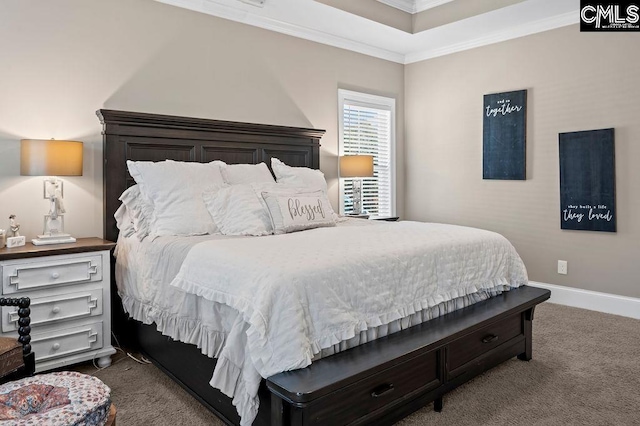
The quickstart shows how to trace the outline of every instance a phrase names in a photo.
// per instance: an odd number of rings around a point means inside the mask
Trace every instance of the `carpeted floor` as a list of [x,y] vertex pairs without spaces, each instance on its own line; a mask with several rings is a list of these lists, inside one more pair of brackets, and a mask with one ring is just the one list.
[[[430,404],[400,422],[400,426],[435,425],[614,425],[640,425],[640,321],[632,319],[546,303],[537,307],[534,325],[533,361],[524,362],[513,359],[482,375],[445,396],[443,412],[435,413]],[[216,418],[154,366],[139,364],[118,353],[112,366],[97,373],[91,365],[78,366],[77,370],[97,376],[111,387],[113,400],[118,409],[117,426],[162,425],[223,425]]]

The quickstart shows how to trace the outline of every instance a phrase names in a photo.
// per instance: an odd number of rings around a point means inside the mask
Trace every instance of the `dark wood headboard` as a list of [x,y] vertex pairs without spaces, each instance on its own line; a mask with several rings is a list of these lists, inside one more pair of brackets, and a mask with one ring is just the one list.
[[126,166],[126,160],[143,161],[158,161],[167,160],[205,162],[220,160],[230,164],[244,163],[253,164],[264,162],[270,167],[270,157],[277,157],[288,165],[319,168],[319,141],[325,132],[321,130],[172,116],[101,109],[96,112],[103,125],[104,173],[104,239],[117,241],[118,231],[113,215],[120,205],[119,197],[125,189],[133,183]]

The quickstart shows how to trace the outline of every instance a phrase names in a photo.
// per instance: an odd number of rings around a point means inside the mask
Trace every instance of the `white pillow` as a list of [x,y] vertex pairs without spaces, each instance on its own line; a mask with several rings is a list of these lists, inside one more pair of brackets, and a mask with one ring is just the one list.
[[287,165],[277,158],[272,157],[271,162],[272,168],[278,183],[288,184],[298,186],[303,186],[312,189],[319,189],[327,193],[327,184],[323,173],[319,170],[303,167],[293,167]]
[[160,162],[140,162],[126,161],[130,174],[139,185],[140,194],[150,200],[153,207],[153,216],[150,225],[150,234],[153,238],[165,235],[179,235],[184,236],[193,235],[212,234],[218,231],[202,200],[202,193],[213,186],[223,184],[223,178],[220,170],[222,162],[216,161],[210,163],[180,162],[168,160]]
[[260,236],[272,234],[272,227],[270,218],[260,197],[256,191],[262,188],[268,188],[268,185],[238,184],[234,185],[221,187],[215,190],[204,192],[202,197],[211,216],[222,234],[227,235],[247,235]]
[[123,237],[129,237],[135,233],[135,230],[133,225],[133,221],[128,212],[127,208],[125,204],[121,204],[114,214],[114,218],[116,219],[116,225],[120,232],[118,233]]
[[123,192],[119,198],[122,204],[114,215],[118,227],[125,237],[135,234],[137,238],[141,241],[150,233],[150,225],[153,219],[153,204],[141,194],[139,185],[133,185]]
[[233,164],[231,165],[222,163],[221,168],[223,178],[226,183],[231,185],[257,183],[274,183],[275,181],[268,168],[265,163],[253,164]]
[[313,192],[302,192],[299,190],[294,189],[287,192],[281,190],[274,192],[262,192],[261,194],[267,206],[271,219],[274,234],[280,234],[320,227],[327,227],[336,226],[334,218],[334,214],[326,195],[321,189]]

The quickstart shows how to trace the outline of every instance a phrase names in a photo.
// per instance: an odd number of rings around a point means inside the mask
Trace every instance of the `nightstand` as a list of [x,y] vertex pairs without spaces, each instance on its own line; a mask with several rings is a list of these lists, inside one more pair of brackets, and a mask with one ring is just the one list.
[[[36,361],[36,373],[96,358],[98,366],[105,367],[111,364],[110,356],[116,352],[111,345],[110,251],[116,244],[97,238],[83,238],[74,243],[43,246],[35,246],[29,243],[22,247],[0,249],[0,279],[3,297],[29,297],[31,301],[31,343]],[[17,307],[1,307],[0,336],[17,336]]]

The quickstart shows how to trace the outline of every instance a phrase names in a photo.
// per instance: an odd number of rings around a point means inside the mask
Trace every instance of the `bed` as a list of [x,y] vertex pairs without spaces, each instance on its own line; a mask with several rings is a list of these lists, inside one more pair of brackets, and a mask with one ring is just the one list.
[[[263,370],[258,390],[259,408],[254,424],[350,424],[391,422],[431,401],[436,401],[436,409],[441,409],[443,394],[481,372],[513,356],[531,359],[531,327],[534,306],[549,297],[547,291],[522,288],[505,292],[498,292],[445,315],[315,362],[307,367],[279,374],[277,366]],[[218,159],[230,164],[239,163],[255,164],[276,157],[290,165],[317,169],[319,165],[319,140],[324,132],[319,130],[229,122],[107,110],[99,110],[98,114],[104,126],[105,183],[105,238],[118,241],[118,234],[114,214],[121,204],[117,197],[134,182],[126,169],[126,161],[157,161],[167,159],[205,163]],[[146,325],[128,318],[122,306],[129,312],[139,309],[125,296],[120,301],[115,281],[112,286],[114,332],[125,342],[138,345],[158,366],[228,424],[240,424],[240,419],[230,398],[208,384],[217,361],[210,356],[219,354],[165,337],[157,329],[169,334],[161,319],[156,324]],[[222,247],[217,258],[229,261],[250,250],[254,244],[242,239],[220,244],[214,240],[211,249]],[[247,259],[242,269],[267,270],[272,258],[258,255],[270,249],[266,246]],[[411,233],[410,224],[385,224],[371,228],[369,232],[381,234]],[[352,229],[371,224],[357,219],[350,219],[355,222],[341,231],[307,234],[319,238],[336,238]],[[187,263],[197,250],[184,243],[181,249]],[[225,251],[238,250],[234,256],[225,258]],[[197,290],[210,296],[205,285]],[[193,262],[192,270],[204,261]],[[166,247],[183,244],[172,241]],[[196,282],[197,274],[186,281]],[[201,248],[209,243],[202,242],[195,247]],[[203,311],[194,304],[193,311]],[[204,269],[199,276],[208,275]],[[180,338],[193,343],[189,338]]]

